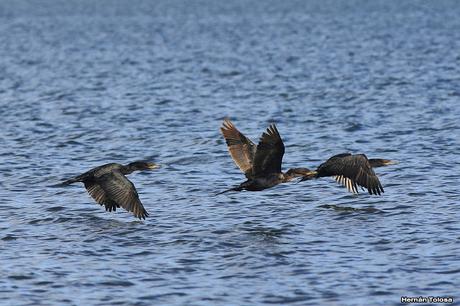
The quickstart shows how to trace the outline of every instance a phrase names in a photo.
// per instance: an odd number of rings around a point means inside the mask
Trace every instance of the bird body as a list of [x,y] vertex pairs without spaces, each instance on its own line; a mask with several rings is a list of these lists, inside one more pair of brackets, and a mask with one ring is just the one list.
[[243,185],[245,190],[252,191],[260,191],[269,188],[273,187],[283,182],[284,182],[284,177],[282,173],[273,173],[263,177],[256,177],[241,184]]
[[84,173],[73,178],[67,180],[62,183],[62,185],[68,185],[77,182],[83,182],[86,180],[93,180],[97,179],[106,174],[110,173],[114,171],[122,171],[122,170],[125,166],[122,165],[117,163],[107,163],[109,164],[102,165],[94,168]]
[[127,175],[135,171],[153,169],[160,167],[153,163],[141,161],[137,161],[127,165],[123,165],[116,163],[111,163],[96,167],[82,174],[67,180],[60,184],[66,186],[78,182],[82,182],[90,195],[95,201],[101,205],[105,206],[106,211],[116,211],[116,208],[122,207],[128,211],[132,212],[134,216],[140,219],[145,219],[148,215],[140,200],[136,189],[133,183],[127,179],[125,175]]

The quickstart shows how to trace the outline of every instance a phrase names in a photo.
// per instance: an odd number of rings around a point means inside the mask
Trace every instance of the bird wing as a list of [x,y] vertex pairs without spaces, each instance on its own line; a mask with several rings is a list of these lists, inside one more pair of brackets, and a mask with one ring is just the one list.
[[85,187],[92,198],[98,203],[102,206],[103,204],[105,207],[106,211],[116,211],[116,208],[120,206],[109,198],[106,194],[105,192],[100,185],[96,182],[91,180],[92,181],[86,180],[88,181],[84,181],[84,183]]
[[270,174],[277,173],[281,173],[281,168],[282,160],[285,150],[284,144],[276,127],[273,123],[262,135],[259,142],[254,159],[253,172],[254,177],[262,176],[266,176]]
[[221,128],[221,132],[226,141],[228,148],[230,154],[235,163],[239,168],[249,179],[252,175],[252,170],[254,157],[256,150],[256,145],[236,128],[230,120],[225,119]]
[[358,192],[357,185],[361,186],[367,189],[370,194],[380,195],[384,190],[377,176],[373,170],[365,154],[354,155],[348,154],[341,154],[332,157],[319,167],[317,171],[320,173],[320,176],[334,176],[337,181],[347,187],[348,190],[354,193]]
[[144,219],[148,214],[142,204],[140,200],[136,189],[133,183],[126,178],[121,172],[117,171],[113,171],[100,177],[97,181],[104,193],[106,198],[111,200],[128,211],[133,213],[136,217],[140,219]]

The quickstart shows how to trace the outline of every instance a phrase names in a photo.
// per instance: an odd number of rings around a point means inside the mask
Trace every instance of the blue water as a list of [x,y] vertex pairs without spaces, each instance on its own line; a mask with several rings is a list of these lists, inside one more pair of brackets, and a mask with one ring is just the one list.
[[[400,296],[453,296],[460,306],[460,187],[460,4],[456,1],[207,1],[98,1],[4,0],[0,6],[0,305],[399,305]],[[344,152],[365,153],[371,158],[397,159],[401,164],[376,170],[386,191],[382,196],[352,195],[329,178],[279,186],[262,192],[213,195],[243,181],[244,177],[234,165],[218,130],[226,115],[255,142],[268,125],[275,121],[287,147],[283,167],[315,167],[332,155]],[[150,216],[146,221],[139,221],[123,210],[110,214],[93,201],[81,185],[64,188],[46,187],[108,161],[124,163],[146,158],[164,165],[157,171],[130,175]]]

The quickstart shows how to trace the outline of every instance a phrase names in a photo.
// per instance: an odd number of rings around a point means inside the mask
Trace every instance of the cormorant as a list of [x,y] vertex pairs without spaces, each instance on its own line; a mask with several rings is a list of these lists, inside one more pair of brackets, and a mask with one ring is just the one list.
[[285,147],[275,124],[270,125],[268,129],[263,133],[257,146],[237,129],[230,120],[225,119],[221,128],[221,131],[225,139],[231,156],[236,164],[245,175],[247,180],[238,186],[222,192],[220,194],[230,191],[240,191],[244,190],[253,191],[260,191],[292,180],[295,178],[304,177],[312,172],[308,169],[304,168],[293,168],[284,173],[281,170],[282,159],[285,151]]
[[127,165],[123,165],[116,163],[110,163],[92,169],[82,174],[67,180],[58,185],[63,186],[78,182],[82,182],[92,198],[98,203],[105,206],[106,211],[116,211],[116,208],[122,207],[126,210],[133,213],[136,218],[143,219],[149,215],[143,206],[140,200],[136,189],[133,183],[124,176],[136,171],[158,169],[159,165],[150,162],[142,161],[135,161]]
[[379,195],[384,192],[384,190],[377,176],[372,168],[391,165],[398,163],[395,161],[384,159],[368,159],[366,155],[362,154],[353,155],[349,153],[344,153],[333,156],[319,166],[316,171],[312,171],[304,176],[300,181],[329,176],[334,177],[337,182],[345,186],[351,193],[358,193],[357,185],[367,189],[370,194]]

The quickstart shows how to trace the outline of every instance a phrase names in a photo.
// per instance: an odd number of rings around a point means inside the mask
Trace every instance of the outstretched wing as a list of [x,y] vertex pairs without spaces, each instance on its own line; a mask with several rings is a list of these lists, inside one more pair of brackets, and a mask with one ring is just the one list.
[[357,187],[358,185],[367,189],[370,194],[380,195],[384,190],[377,176],[373,170],[369,161],[364,154],[355,155],[347,154],[340,154],[330,158],[317,169],[319,176],[333,176],[340,183],[346,186],[349,191],[356,193],[358,192]]
[[97,181],[103,191],[104,191],[105,197],[109,199],[114,202],[128,211],[133,213],[137,218],[141,219],[145,219],[148,215],[140,200],[136,189],[133,183],[126,178],[123,174],[118,171],[114,171],[100,177]]
[[108,198],[106,194],[99,184],[97,183],[98,182],[86,180],[88,181],[84,181],[84,185],[91,197],[98,203],[102,206],[103,204],[105,207],[106,211],[116,211],[116,208],[120,206],[109,198]]
[[264,176],[275,173],[281,173],[281,168],[282,160],[285,150],[284,144],[276,127],[273,123],[262,135],[259,142],[254,159],[253,172],[254,177]]
[[222,134],[226,141],[228,148],[230,154],[235,163],[245,175],[248,178],[252,177],[252,170],[254,157],[256,150],[256,145],[236,128],[230,120],[225,119],[221,128]]

